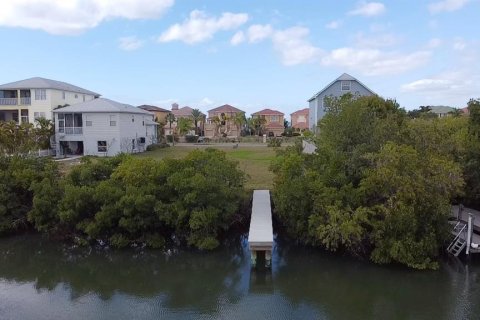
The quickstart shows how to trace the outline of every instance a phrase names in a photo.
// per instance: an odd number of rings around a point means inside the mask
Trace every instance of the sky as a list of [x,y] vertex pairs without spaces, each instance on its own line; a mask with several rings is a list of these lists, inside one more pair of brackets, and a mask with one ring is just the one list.
[[0,84],[38,76],[67,82],[100,93],[103,97],[134,105],[150,104],[169,109],[174,102],[205,111],[224,104],[231,104],[251,114],[264,108],[272,108],[287,114],[308,106],[307,100],[344,72],[352,75],[382,97],[395,99],[408,110],[424,105],[444,105],[464,107],[470,98],[480,98],[480,40],[478,23],[480,0],[406,0],[384,1],[245,0],[233,1],[207,0],[1,0],[0,5],[1,72]]

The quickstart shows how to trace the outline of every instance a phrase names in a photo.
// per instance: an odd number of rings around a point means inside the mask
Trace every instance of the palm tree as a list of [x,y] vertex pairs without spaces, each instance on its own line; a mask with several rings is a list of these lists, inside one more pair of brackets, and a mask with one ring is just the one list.
[[172,113],[168,113],[166,117],[166,121],[169,123],[170,133],[171,135],[172,133],[172,122],[173,124],[176,120],[175,115]]
[[178,118],[177,126],[179,130],[179,134],[181,135],[185,135],[186,134],[191,130],[192,126],[192,120],[188,118],[180,118],[179,120]]
[[192,113],[192,118],[194,123],[195,129],[195,133],[198,134],[198,122],[202,120],[203,119],[203,115],[201,111],[198,109],[193,109],[191,115]]
[[245,112],[237,112],[233,118],[233,122],[235,125],[237,129],[237,136],[240,136],[241,128],[245,125],[247,121],[246,119]]
[[214,136],[217,136],[217,132],[218,134],[219,128],[221,124],[221,122],[220,118],[216,115],[215,116],[211,118],[211,120],[215,127],[214,132]]
[[35,119],[36,126],[35,131],[36,141],[40,149],[46,149],[50,148],[50,137],[54,135],[54,125],[52,121],[43,117],[42,117]]
[[256,135],[260,135],[260,133],[263,129],[265,124],[266,124],[266,119],[262,117],[258,116],[252,119],[252,123],[255,130]]

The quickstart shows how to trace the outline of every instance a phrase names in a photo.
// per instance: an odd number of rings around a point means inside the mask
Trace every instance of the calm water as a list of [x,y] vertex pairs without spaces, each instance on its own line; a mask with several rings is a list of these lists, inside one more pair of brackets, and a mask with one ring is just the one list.
[[284,244],[278,240],[274,253],[272,271],[250,271],[249,257],[244,238],[235,239],[220,250],[212,253],[181,252],[169,255],[154,251],[117,251],[70,249],[63,245],[46,241],[37,236],[23,236],[9,239],[0,239],[0,319],[386,319],[480,319],[480,262],[471,263],[468,267],[451,262],[443,264],[440,271],[418,272],[397,268],[380,267],[368,263]]

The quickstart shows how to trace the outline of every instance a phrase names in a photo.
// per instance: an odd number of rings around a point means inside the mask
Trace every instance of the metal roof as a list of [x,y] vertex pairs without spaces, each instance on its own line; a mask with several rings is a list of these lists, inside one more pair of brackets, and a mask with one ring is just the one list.
[[0,90],[8,90],[31,89],[54,89],[62,91],[66,91],[84,94],[93,95],[99,98],[100,94],[79,87],[68,83],[49,79],[37,77],[27,79],[0,85]]
[[330,87],[335,83],[338,81],[356,81],[369,91],[374,95],[376,95],[376,93],[374,92],[361,82],[357,79],[350,75],[346,73],[343,73],[343,74],[329,84],[324,88],[309,99],[308,102],[309,102],[315,99],[319,96]]
[[99,98],[88,101],[80,103],[65,107],[56,109],[52,112],[57,113],[132,113],[139,114],[154,115],[152,113],[130,105],[121,103],[111,100],[104,98]]

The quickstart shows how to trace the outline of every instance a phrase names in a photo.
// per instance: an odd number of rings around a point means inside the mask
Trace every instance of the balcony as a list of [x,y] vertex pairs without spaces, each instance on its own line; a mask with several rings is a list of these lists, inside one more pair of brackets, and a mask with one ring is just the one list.
[[[11,106],[19,105],[18,104],[18,98],[0,98],[0,105]],[[31,105],[31,97],[21,97],[20,100],[20,105]]]
[[62,127],[58,129],[58,132],[67,135],[79,135],[83,134],[83,128],[81,127]]

